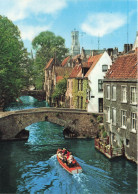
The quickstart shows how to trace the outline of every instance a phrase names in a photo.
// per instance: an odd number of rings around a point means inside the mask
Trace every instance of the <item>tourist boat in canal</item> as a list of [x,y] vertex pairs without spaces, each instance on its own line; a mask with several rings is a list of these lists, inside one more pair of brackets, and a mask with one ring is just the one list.
[[80,173],[82,172],[82,168],[76,160],[74,158],[74,164],[75,162],[74,166],[70,167],[68,166],[66,162],[62,162],[64,161],[59,157],[59,152],[63,150],[59,149],[57,151],[57,159],[59,163],[65,170],[71,174],[75,174]]

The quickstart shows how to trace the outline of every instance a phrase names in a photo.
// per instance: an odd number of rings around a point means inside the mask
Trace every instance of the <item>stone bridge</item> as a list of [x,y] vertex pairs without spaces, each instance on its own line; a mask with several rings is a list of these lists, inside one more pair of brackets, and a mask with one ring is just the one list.
[[28,138],[29,134],[25,128],[33,123],[35,123],[41,121],[47,121],[58,124],[65,127],[63,132],[65,136],[73,137],[78,138],[94,138],[96,135],[98,127],[97,121],[96,117],[98,116],[96,114],[88,113],[85,111],[76,110],[72,109],[64,109],[50,108],[46,107],[48,108],[38,108],[19,111],[15,111],[3,112],[0,113],[0,140],[12,140]]
[[31,96],[35,98],[40,101],[42,101],[46,100],[46,92],[43,90],[22,90],[21,92],[21,96]]

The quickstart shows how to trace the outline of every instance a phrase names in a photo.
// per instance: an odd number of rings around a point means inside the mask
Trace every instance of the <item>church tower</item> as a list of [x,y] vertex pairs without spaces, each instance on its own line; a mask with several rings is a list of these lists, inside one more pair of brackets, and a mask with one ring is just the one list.
[[71,55],[74,56],[80,54],[80,49],[79,36],[79,31],[74,30],[74,31],[71,32],[72,43],[71,48]]

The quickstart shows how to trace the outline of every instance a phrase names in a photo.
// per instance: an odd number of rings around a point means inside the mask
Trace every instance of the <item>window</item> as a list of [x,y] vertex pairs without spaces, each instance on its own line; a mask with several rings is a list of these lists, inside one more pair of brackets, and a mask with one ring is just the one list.
[[73,90],[73,80],[71,83],[71,87]]
[[81,81],[81,91],[83,91],[83,79],[79,80]]
[[137,120],[136,115],[137,117],[136,113],[131,113],[131,126],[132,132],[136,132],[136,122]]
[[79,95],[77,98],[77,107],[79,110]]
[[112,100],[116,100],[116,86],[112,86]]
[[107,110],[106,121],[110,123],[110,107],[107,107]]
[[121,86],[121,101],[125,103],[127,102],[127,87],[125,86]]
[[78,92],[80,90],[79,79],[78,81]]
[[116,109],[114,108],[112,108],[112,124],[115,125],[116,125]]
[[89,101],[90,99],[91,92],[90,89],[88,89],[87,93],[87,97]]
[[110,85],[107,85],[107,93],[106,98],[109,99],[110,99]]
[[71,96],[70,101],[71,106],[73,106],[73,96],[72,98]]
[[101,92],[103,91],[103,79],[99,79],[98,82],[98,91]]
[[80,79],[78,81],[78,91],[83,91],[83,81],[84,80]]
[[129,141],[130,140],[126,139],[126,146],[130,147],[129,146]]
[[83,97],[81,95],[81,109],[83,109]]
[[102,65],[102,72],[106,72],[108,69],[108,65]]
[[122,110],[121,111],[121,126],[122,128],[126,128],[127,126],[127,120],[126,111]]
[[131,95],[130,102],[133,104],[137,104],[136,90],[136,87],[131,87]]

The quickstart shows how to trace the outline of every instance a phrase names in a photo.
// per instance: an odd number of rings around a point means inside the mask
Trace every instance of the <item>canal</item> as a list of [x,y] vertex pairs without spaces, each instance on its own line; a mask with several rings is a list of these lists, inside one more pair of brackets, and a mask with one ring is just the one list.
[[[26,128],[30,131],[30,135],[28,141],[16,141],[0,142],[0,193],[33,193],[56,194],[105,194],[112,193],[137,194],[137,168],[136,164],[129,161],[124,158],[118,158],[111,161],[108,159],[94,148],[94,140],[90,139],[64,139],[62,131],[64,127],[48,122],[40,122],[38,123],[34,123]],[[62,168],[57,161],[56,156],[56,152],[57,148],[62,148],[65,147],[71,151],[83,169],[83,173],[75,175],[71,175]],[[36,107],[47,106],[46,102],[39,102],[31,97],[22,97],[21,99],[23,103],[18,102],[10,105],[4,111],[26,109]]]

